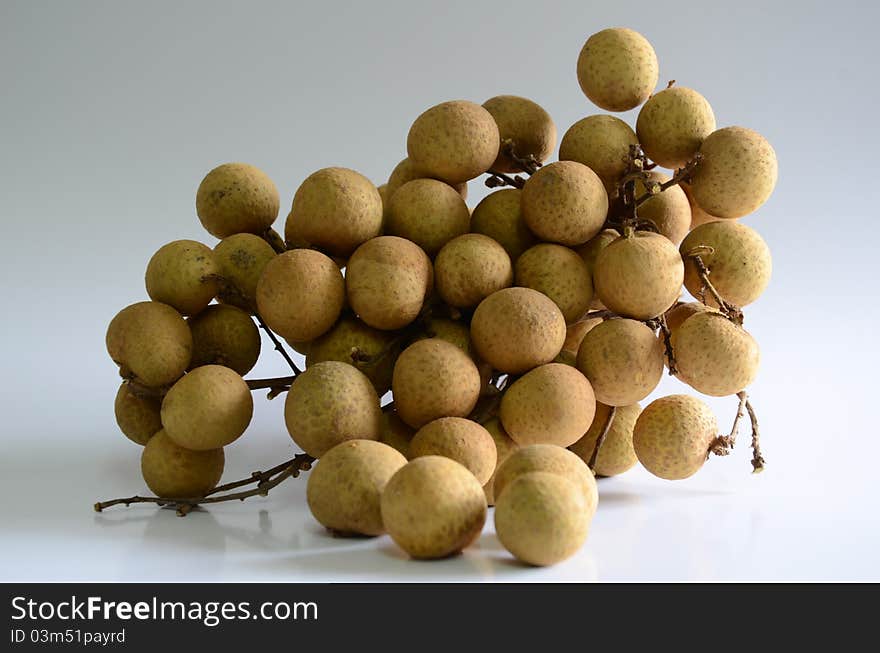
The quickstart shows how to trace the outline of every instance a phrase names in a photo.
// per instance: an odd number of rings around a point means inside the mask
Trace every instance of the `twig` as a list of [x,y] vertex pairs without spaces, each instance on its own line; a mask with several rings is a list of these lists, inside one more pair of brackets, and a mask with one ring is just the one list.
[[760,446],[760,436],[758,420],[755,412],[750,400],[746,399],[745,404],[751,423],[752,433],[751,445],[753,453],[752,461],[753,473],[759,473],[765,470],[765,461],[762,454]]
[[[287,391],[295,379],[297,375],[260,379],[245,379],[246,384],[250,390],[268,389],[272,390],[275,397],[282,392]],[[147,386],[135,379],[127,379],[128,388],[133,395],[142,398],[149,398],[162,399],[170,389],[170,386],[153,387]]]
[[711,442],[707,454],[714,454],[720,456],[725,456],[730,454],[734,448],[739,428],[739,424],[744,415],[747,401],[747,395],[744,390],[736,394],[739,400],[737,411],[731,430],[727,436],[718,436]]
[[485,185],[489,188],[496,188],[505,186],[509,186],[520,189],[524,187],[525,183],[525,179],[517,175],[517,176],[512,177],[504,173],[490,170],[486,173],[490,175],[485,181]]
[[502,144],[501,149],[503,154],[519,167],[526,174],[531,175],[535,173],[543,164],[539,161],[531,154],[523,158],[517,154],[514,147],[514,142],[510,139],[506,139]]
[[276,335],[269,328],[259,314],[255,313],[255,317],[260,328],[264,330],[274,345],[275,350],[279,352],[288,364],[294,373],[294,376],[301,374],[302,372],[289,355]]
[[588,464],[589,469],[595,474],[595,468],[601,446],[603,445],[612,425],[613,420],[615,416],[617,408],[612,405],[610,408],[602,429],[598,436]]
[[708,290],[724,315],[737,324],[742,326],[743,320],[743,314],[740,308],[725,300],[711,282],[709,278],[711,272],[701,258],[700,253],[714,253],[714,248],[702,245],[693,248],[686,253],[686,256],[692,260],[698,272],[701,282],[701,289],[700,293],[702,303],[706,304],[705,297],[705,292]]
[[661,183],[650,181],[646,179],[643,182],[647,190],[642,195],[635,199],[635,206],[637,207],[657,195],[670,188],[690,179],[702,159],[702,155],[698,153],[681,168],[676,171],[671,179],[665,182]]
[[669,375],[674,376],[678,374],[674,353],[671,341],[671,334],[666,321],[665,313],[645,323],[651,328],[659,330],[663,338]]

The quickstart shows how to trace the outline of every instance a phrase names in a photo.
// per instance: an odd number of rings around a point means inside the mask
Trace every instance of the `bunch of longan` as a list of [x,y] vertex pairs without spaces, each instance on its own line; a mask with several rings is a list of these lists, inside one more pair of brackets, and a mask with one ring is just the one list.
[[[742,127],[717,128],[710,103],[694,89],[672,85],[655,93],[659,76],[656,54],[642,34],[616,27],[589,37],[577,61],[577,78],[586,96],[602,109],[618,113],[641,106],[635,128],[611,114],[589,115],[563,134],[557,162],[546,163],[556,148],[557,130],[547,111],[529,99],[504,94],[479,105],[462,99],[438,104],[417,117],[407,135],[407,154],[381,187],[347,167],[324,168],[306,178],[295,193],[282,237],[271,229],[280,208],[275,184],[259,169],[240,163],[220,165],[205,176],[196,195],[197,216],[218,245],[179,240],[160,247],[145,270],[148,300],[126,307],[110,322],[106,345],[124,380],[116,397],[116,416],[123,433],[143,447],[143,478],[156,496],[140,500],[191,507],[216,494],[224,463],[223,448],[244,434],[253,413],[252,388],[272,388],[271,397],[286,391],[284,414],[287,431],[303,452],[297,470],[317,461],[307,483],[308,504],[316,520],[338,534],[389,535],[414,558],[439,558],[458,552],[479,537],[491,505],[499,540],[516,558],[534,565],[554,564],[582,546],[600,498],[595,477],[619,475],[639,463],[662,479],[684,479],[696,473],[711,453],[727,454],[737,432],[721,437],[713,411],[697,397],[676,394],[639,406],[658,386],[665,369],[699,394],[739,397],[738,424],[760,361],[757,343],[743,327],[742,307],[756,300],[768,284],[771,268],[769,248],[755,230],[737,221],[766,202],[778,177],[775,152],[760,134]],[[260,355],[260,325],[293,367],[292,377],[244,381]],[[485,173],[491,192],[471,210],[466,202],[468,182]],[[302,372],[285,353],[281,339],[306,358]],[[755,469],[763,465],[754,432]],[[698,301],[682,302],[683,287]],[[273,475],[258,474],[261,488]]]

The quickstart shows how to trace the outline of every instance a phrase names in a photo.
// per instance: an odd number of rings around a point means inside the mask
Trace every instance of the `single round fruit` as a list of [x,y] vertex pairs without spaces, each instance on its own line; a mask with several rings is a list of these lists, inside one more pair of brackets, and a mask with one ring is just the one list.
[[513,280],[513,270],[509,256],[501,245],[489,237],[481,234],[463,234],[445,244],[436,257],[434,267],[436,289],[443,301],[452,306],[462,308],[474,307],[486,297],[499,290],[510,286]]
[[572,125],[562,138],[559,155],[560,160],[576,161],[591,168],[601,179],[609,196],[614,197],[617,193],[617,186],[627,169],[631,148],[639,143],[638,138],[632,128],[625,122],[617,117],[606,115],[593,115],[580,120]]
[[210,306],[196,316],[189,319],[188,324],[192,332],[193,350],[190,369],[211,364],[223,365],[243,376],[253,368],[257,361],[261,350],[261,340],[258,328],[249,314],[235,306],[218,304]]
[[205,245],[191,240],[178,240],[164,245],[151,258],[146,271],[145,278],[147,292],[152,300],[170,305],[184,315],[194,315],[205,309],[219,291],[217,277],[220,273],[220,269],[214,257],[213,251]]
[[474,421],[459,417],[444,417],[429,422],[419,429],[410,443],[409,451],[410,459],[431,455],[440,455],[457,461],[472,472],[481,485],[485,485],[493,474],[497,463],[497,452],[492,435],[482,426]]
[[[600,252],[606,247],[621,236],[615,229],[603,229],[602,231],[576,250],[586,264],[592,280],[595,267],[595,262]],[[606,308],[597,295],[594,288],[593,297],[590,304],[590,309],[595,310],[601,310]]]
[[688,198],[691,208],[691,224],[690,229],[692,230],[701,225],[711,222],[725,220],[725,218],[719,218],[708,213],[700,207],[696,202],[689,184],[682,181],[679,185],[683,190]]
[[582,90],[589,99],[602,109],[618,112],[630,110],[645,102],[654,90],[659,79],[659,66],[654,49],[644,36],[628,28],[609,28],[593,34],[586,42],[580,53],[577,64],[577,76]]
[[494,482],[497,470],[510,455],[520,447],[506,432],[497,417],[493,417],[482,425],[490,434],[494,442],[496,449],[496,464],[494,469],[492,475],[483,487],[488,506],[493,506],[495,502]]
[[419,340],[427,338],[438,338],[447,341],[459,348],[470,357],[473,358],[469,327],[467,323],[446,318],[430,317],[423,321],[424,326],[423,330],[416,335],[415,340]]
[[218,166],[209,172],[199,186],[196,197],[197,214],[204,228],[214,236],[221,239],[239,233],[261,234],[269,228],[277,217],[279,209],[279,195],[276,186],[264,172],[253,166],[242,163],[229,163]]
[[162,429],[160,413],[161,401],[156,398],[139,396],[132,392],[128,383],[124,382],[120,386],[115,399],[114,411],[117,423],[123,433],[132,441],[140,445],[145,445],[153,435]]
[[223,448],[210,450],[196,451],[179,446],[161,429],[145,445],[141,457],[141,467],[142,475],[148,487],[159,498],[201,498],[216,487],[222,475],[225,461]]
[[563,315],[567,324],[574,323],[584,315],[588,309],[593,295],[592,279],[589,268],[576,251],[562,245],[543,243],[534,246],[522,254],[517,261],[515,268],[516,285],[533,289],[544,294],[556,303]]
[[[389,177],[386,192],[386,213],[390,203],[391,199],[398,189],[408,182],[417,179],[432,178],[431,176],[415,166],[409,158],[405,158],[396,166]],[[462,199],[467,199],[467,182],[449,184],[461,195]]]
[[599,324],[603,322],[603,317],[595,318],[583,319],[568,326],[566,334],[566,338],[563,345],[562,351],[572,353],[576,358],[580,345],[587,333]]
[[474,208],[471,220],[471,231],[485,235],[493,239],[503,247],[514,264],[520,254],[538,241],[526,225],[521,213],[521,189],[507,188],[490,193]]
[[640,143],[648,157],[662,167],[673,169],[681,168],[695,156],[705,138],[716,129],[716,125],[714,113],[708,101],[698,92],[690,88],[675,86],[656,93],[648,100],[639,112],[636,129]]
[[373,384],[379,397],[390,389],[392,373],[398,350],[394,346],[395,336],[390,332],[372,328],[354,317],[342,317],[331,330],[311,343],[306,356],[306,366],[310,367],[318,363],[330,360],[346,363],[354,366],[366,375]]
[[501,145],[501,149],[491,169],[500,172],[522,172],[522,167],[509,155],[513,153],[517,158],[524,159],[532,158],[539,163],[546,161],[554,151],[556,144],[556,127],[550,116],[540,105],[526,98],[510,95],[499,95],[488,100],[481,105],[492,115],[498,127]]
[[705,312],[718,312],[713,308],[708,306],[700,302],[679,303],[671,309],[665,314],[665,318],[667,327],[671,333],[677,330],[685,320],[695,314]]
[[[598,453],[594,470],[597,475],[606,477],[618,475],[632,468],[638,461],[633,445],[633,429],[641,410],[638,404],[616,407],[609,429]],[[589,463],[595,449],[596,443],[606,424],[611,407],[597,402],[596,414],[590,428],[584,436],[568,448],[579,456],[585,463]]]
[[264,239],[252,234],[242,233],[226,237],[214,247],[214,257],[223,281],[219,283],[217,297],[220,302],[236,306],[249,312],[256,311],[256,290],[259,279],[267,263],[275,257],[276,253]]
[[[684,239],[690,228],[692,216],[689,202],[685,193],[679,186],[675,185],[668,188],[664,191],[658,193],[639,206],[638,211],[638,219],[649,221],[654,224],[660,234],[665,236],[677,246]],[[659,172],[653,171],[647,173],[650,183],[661,184],[669,180],[669,176]],[[640,180],[635,183],[635,192],[637,198],[647,191],[644,183]]]
[[391,446],[408,459],[410,458],[409,451],[409,444],[417,431],[401,420],[396,411],[392,410],[384,410],[382,414],[382,421],[379,441]]
[[405,184],[397,190],[391,200],[385,229],[388,234],[405,238],[420,246],[432,258],[444,245],[457,236],[467,233],[470,227],[470,212],[465,202],[456,190],[446,183],[432,179],[416,179]]

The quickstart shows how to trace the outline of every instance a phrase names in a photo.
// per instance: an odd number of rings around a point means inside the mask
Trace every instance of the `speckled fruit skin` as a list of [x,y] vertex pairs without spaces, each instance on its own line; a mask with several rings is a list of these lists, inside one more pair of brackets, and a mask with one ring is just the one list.
[[115,316],[108,327],[106,342],[108,352],[113,360],[121,366],[126,374],[131,373],[144,384],[155,387],[171,384],[179,378],[189,366],[192,352],[192,338],[190,330],[182,316],[170,306],[157,302],[150,301],[136,303],[125,308]]
[[411,461],[392,476],[381,496],[381,511],[384,525],[393,540],[413,558],[422,559],[443,558],[459,552],[477,539],[485,523],[487,508],[482,487],[470,471],[456,461],[440,456],[426,456]]
[[524,222],[521,209],[521,190],[509,188],[490,193],[474,208],[471,220],[471,231],[488,236],[502,245],[513,263],[527,249],[538,241]]
[[[638,213],[639,220],[649,220],[656,226],[660,234],[665,235],[674,245],[679,245],[688,233],[691,224],[692,216],[690,202],[682,189],[677,185],[668,188],[652,197],[639,206]],[[669,180],[669,176],[663,173],[652,171],[647,173],[649,180],[661,184]],[[635,193],[637,197],[646,192],[646,187],[640,180],[635,183]]]
[[644,409],[636,421],[633,434],[633,446],[640,463],[654,475],[667,480],[680,480],[690,477],[698,471],[707,459],[710,443],[718,434],[718,426],[716,418],[709,407],[699,399],[685,395],[672,395],[655,400]]
[[598,506],[598,488],[593,474],[584,461],[574,453],[565,448],[547,444],[536,444],[519,448],[508,456],[504,463],[496,470],[495,483],[496,502],[504,493],[508,485],[520,476],[534,472],[546,472],[559,475],[576,485],[584,496],[588,511],[592,515]]
[[441,417],[464,417],[472,411],[478,399],[481,387],[480,374],[473,360],[455,345],[438,338],[431,338],[417,341],[405,349],[396,362],[393,374],[392,387],[397,412],[403,421],[415,428],[420,428],[429,422]]
[[515,479],[499,498],[494,515],[496,533],[503,546],[520,561],[535,566],[549,566],[568,558],[578,551],[586,540],[592,516],[587,509],[583,495],[573,483],[563,477],[545,472],[533,472]]
[[374,328],[389,330],[399,329],[411,323],[419,315],[426,297],[433,288],[433,271],[430,259],[420,247],[405,239],[392,236],[382,236],[366,242],[353,254],[348,263],[345,282],[349,304],[363,321]]
[[434,265],[436,289],[441,298],[448,304],[455,307],[464,308],[474,307],[486,297],[499,290],[510,286],[513,280],[513,269],[509,256],[502,246],[488,236],[470,233],[459,236],[449,241],[440,251],[436,257]]
[[[417,167],[409,158],[405,158],[395,167],[389,177],[386,190],[386,209],[387,209],[391,199],[398,189],[408,182],[416,179],[431,178],[431,176]],[[466,182],[450,184],[461,195],[462,199],[466,199],[468,192]]]
[[676,305],[665,314],[666,325],[670,332],[674,332],[688,318],[697,313],[716,311],[715,309],[699,302],[689,302]]
[[746,388],[756,377],[760,361],[759,345],[750,334],[719,313],[704,312],[689,317],[672,334],[671,341],[680,378],[696,390],[706,395],[722,397],[734,394]]
[[257,361],[261,348],[261,340],[258,328],[248,313],[234,306],[217,304],[210,306],[196,316],[188,320],[193,339],[193,352],[190,367],[194,368],[205,365],[214,364],[226,366],[243,376],[253,368]]
[[725,218],[719,218],[708,213],[699,206],[696,202],[689,184],[682,182],[679,185],[685,193],[691,205],[691,224],[690,229],[692,230],[701,225],[711,222],[725,220]]
[[597,401],[614,406],[623,406],[635,403],[645,398],[655,389],[663,375],[665,346],[655,332],[642,322],[629,319],[611,319],[599,324],[586,334],[579,348],[577,359],[577,367],[591,383]]
[[[587,265],[592,280],[593,277],[596,259],[602,250],[620,237],[619,232],[614,229],[604,229],[586,243],[575,249]],[[597,295],[594,288],[593,296],[589,308],[592,310],[601,310],[606,308]]]
[[[696,265],[687,253],[699,247],[710,247],[715,251],[702,250],[697,253],[710,272],[710,281],[724,300],[741,307],[754,302],[764,291],[769,283],[772,272],[772,261],[769,248],[759,233],[747,225],[729,221],[719,221],[705,224],[692,231],[681,244],[680,251],[685,262],[684,285],[692,295],[699,298],[702,284]],[[705,292],[705,302],[711,306],[717,307],[717,303],[710,292]]]
[[275,183],[261,170],[245,163],[229,163],[218,166],[208,173],[199,186],[196,197],[196,207],[198,216],[205,229],[214,236],[221,239],[239,233],[261,234],[269,228],[277,217],[279,209],[279,195]]
[[[354,317],[342,317],[331,330],[311,343],[306,356],[306,366],[310,367],[321,362],[332,360],[353,365],[367,376],[373,384],[378,395],[382,395],[390,389],[395,356],[387,353],[395,337],[390,332],[372,328]],[[355,348],[361,356],[371,360],[355,361],[352,357],[352,353]]]
[[429,422],[419,429],[410,443],[409,453],[411,458],[433,455],[445,456],[462,464],[473,474],[481,485],[485,485],[494,472],[497,460],[497,453],[494,440],[485,428],[476,422],[460,417],[444,417]]
[[559,161],[543,167],[527,180],[522,190],[522,213],[526,224],[533,233],[543,240],[571,246],[583,244],[602,230],[608,211],[608,195],[600,178],[589,167],[574,161]]
[[353,366],[337,361],[326,361],[314,365],[297,376],[288,393],[285,403],[285,422],[289,433],[294,442],[310,455],[319,458],[336,445],[354,439],[378,440],[381,432],[381,412],[379,398],[368,378]]
[[419,340],[429,338],[438,338],[447,341],[459,348],[470,357],[473,358],[474,354],[471,344],[469,325],[465,322],[445,318],[429,317],[424,322],[424,329],[416,335],[415,340]]
[[131,392],[128,383],[121,383],[115,399],[114,410],[117,423],[124,435],[136,444],[144,445],[162,428],[160,413],[161,402],[155,398],[138,396]]
[[576,251],[562,245],[543,243],[534,246],[522,254],[517,261],[515,268],[515,280],[517,286],[526,287],[539,291],[554,301],[562,312],[567,324],[574,323],[583,316],[589,307],[593,295],[592,278],[589,268]]
[[253,412],[253,400],[249,388],[240,375],[226,367],[218,365],[206,365],[193,370],[180,379],[168,392],[163,399],[161,410],[162,425],[167,435],[178,445],[193,450],[206,450],[220,448],[238,439],[249,425]]
[[473,315],[471,323],[471,341],[478,355],[495,369],[506,373],[519,374],[553,360],[560,352],[567,333],[564,316],[554,302],[541,293],[527,288],[508,288],[492,294],[479,304]]
[[470,227],[470,212],[465,202],[455,189],[443,182],[432,179],[416,179],[405,184],[398,189],[391,200],[385,229],[387,234],[401,237],[412,241],[432,257],[447,243],[454,238],[468,232]]
[[559,155],[560,160],[576,161],[591,168],[601,179],[610,198],[615,196],[618,182],[626,171],[631,146],[638,145],[638,138],[632,128],[625,122],[617,117],[606,115],[592,115],[578,121],[569,128],[562,138]]
[[600,299],[607,308],[619,315],[641,320],[651,319],[666,311],[679,298],[684,275],[684,265],[675,245],[664,236],[650,232],[636,232],[629,236],[620,238],[604,248],[597,257],[593,273],[594,289]]
[[694,157],[706,137],[716,129],[716,123],[714,113],[708,101],[698,92],[690,88],[677,86],[660,91],[653,95],[640,110],[637,121],[636,130],[640,143],[648,157],[661,166],[673,170],[682,167]]
[[380,234],[382,227],[383,210],[382,199],[377,189],[370,180],[354,170],[338,167],[331,167],[316,171],[306,178],[296,191],[285,226],[285,239],[298,245],[314,246],[329,254],[340,257],[348,257],[360,244]]
[[521,158],[533,157],[539,162],[543,162],[550,157],[556,147],[557,130],[552,118],[540,105],[526,98],[512,95],[499,95],[488,100],[481,105],[492,115],[498,127],[502,148],[490,169],[501,172],[521,172],[521,167],[503,151],[503,145],[508,141],[516,155]]
[[550,363],[536,368],[515,381],[505,392],[501,401],[499,415],[504,428],[519,445],[540,444],[550,444],[565,447],[577,441],[589,427],[595,413],[595,395],[589,382],[576,368],[558,363]]
[[422,113],[414,122],[409,131],[407,139],[408,157],[416,167],[426,172],[428,176],[454,184],[468,181],[487,171],[496,159],[500,145],[499,131],[494,119],[486,109],[472,102],[460,100],[438,104]]
[[741,127],[727,127],[714,132],[705,139],[700,149],[702,159],[690,182],[691,191],[698,205],[708,213],[719,218],[738,218],[752,213],[766,201],[772,193],[778,177],[778,166],[775,151],[765,138],[753,130]]
[[226,237],[214,247],[214,257],[221,275],[232,288],[228,288],[225,284],[218,284],[217,300],[235,306],[252,313],[256,306],[256,290],[259,279],[267,263],[275,257],[276,253],[264,239],[252,234],[244,233]]
[[203,451],[194,451],[179,446],[163,431],[158,431],[145,445],[141,458],[141,467],[142,475],[149,489],[158,497],[171,498],[194,498],[201,497],[214,489],[222,476],[225,460],[223,448]]
[[602,323],[604,319],[600,318],[594,318],[584,319],[570,325],[567,329],[566,338],[564,342],[562,351],[572,353],[576,358],[580,345],[587,333],[598,325]]
[[409,451],[409,444],[417,431],[401,420],[396,411],[391,410],[389,411],[383,411],[381,429],[379,441],[391,446],[408,459],[410,458]]
[[177,240],[162,246],[151,258],[146,269],[145,282],[147,292],[152,300],[170,305],[184,315],[195,315],[206,308],[218,292],[218,282],[211,276],[220,274],[220,269],[214,257],[213,251],[204,244],[190,240]]
[[303,249],[295,249],[276,256],[265,267],[257,287],[257,304],[260,315],[274,332],[287,339],[295,341],[310,341],[326,333],[336,321],[340,314],[345,300],[345,282],[339,269],[332,259],[318,251]]
[[[632,468],[638,461],[633,445],[633,431],[636,420],[641,412],[639,404],[616,407],[610,428],[599,451],[594,470],[597,475],[607,477],[621,474]],[[589,462],[595,449],[595,444],[605,425],[610,410],[609,406],[597,402],[596,414],[590,428],[584,436],[568,448],[585,462]]]
[[381,494],[391,477],[408,462],[406,458],[393,448],[380,442],[357,439],[338,444],[323,455],[308,475],[307,490],[307,500],[311,513],[319,523],[338,534],[354,534],[376,536],[385,532],[381,514],[380,500]]
[[494,469],[492,475],[483,487],[488,506],[493,506],[495,502],[494,483],[497,470],[511,454],[520,447],[506,432],[497,417],[493,417],[482,425],[488,431],[494,442],[496,449],[496,464]]
[[593,34],[586,42],[580,53],[577,64],[577,76],[582,90],[593,103],[605,110],[619,112],[635,108],[644,102],[656,88],[659,76],[659,66],[654,49],[644,36],[628,28],[609,28]]

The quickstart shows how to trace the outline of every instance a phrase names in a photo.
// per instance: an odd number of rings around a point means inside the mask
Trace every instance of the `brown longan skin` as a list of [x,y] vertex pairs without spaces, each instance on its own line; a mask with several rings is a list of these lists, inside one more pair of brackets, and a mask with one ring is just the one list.
[[[635,423],[641,411],[641,407],[637,404],[616,407],[609,429],[601,446],[595,463],[594,472],[599,476],[608,477],[621,474],[632,468],[638,461],[633,445],[633,431]],[[579,441],[570,446],[569,450],[578,455],[585,463],[589,463],[594,451],[599,435],[603,432],[611,409],[608,405],[597,402],[596,414],[590,428]]]
[[454,238],[468,232],[470,228],[470,212],[465,202],[455,189],[443,182],[432,179],[416,179],[405,184],[397,190],[391,200],[385,230],[387,234],[408,239],[423,249],[429,256],[434,257],[442,247]]
[[538,242],[533,233],[528,229],[522,216],[521,205],[521,189],[507,188],[490,193],[474,208],[471,220],[471,232],[484,234],[502,245],[514,264],[522,252]]
[[675,86],[661,91],[649,98],[640,111],[637,120],[636,129],[639,141],[648,157],[661,166],[673,170],[682,167],[695,156],[706,137],[717,128],[714,113],[708,101],[698,92],[687,87]]
[[337,265],[327,256],[315,250],[295,249],[276,256],[265,267],[257,286],[257,304],[260,315],[272,331],[287,339],[295,341],[310,341],[324,334],[333,326],[340,314],[345,300],[345,281]]
[[680,480],[690,477],[700,469],[708,457],[709,446],[718,433],[717,420],[709,407],[699,399],[685,395],[672,395],[652,401],[637,418],[633,434],[633,446],[640,463],[654,475],[667,480]]
[[591,101],[602,109],[618,112],[630,110],[645,102],[657,86],[659,75],[659,65],[653,48],[644,36],[628,28],[609,28],[593,34],[586,42],[580,53],[577,64],[577,76],[582,90]]
[[[391,173],[387,182],[385,200],[386,214],[390,203],[391,199],[398,189],[405,184],[416,179],[433,178],[417,167],[409,158],[402,159]],[[468,191],[466,182],[449,184],[461,195],[462,199],[467,199]]]
[[194,369],[183,377],[168,391],[163,400],[161,410],[162,425],[166,433],[176,444],[191,450],[200,451],[221,448],[236,440],[243,434],[250,422],[253,414],[253,399],[249,388],[241,376],[229,368],[218,365],[206,365]]
[[587,431],[594,417],[596,400],[590,382],[576,369],[568,365],[557,363],[548,363],[532,370],[515,381],[505,392],[501,400],[499,415],[503,426],[512,439],[522,446],[533,444],[551,444],[566,448],[576,442]]
[[330,255],[346,258],[361,244],[381,233],[383,222],[383,208],[382,199],[376,187],[365,177],[354,170],[338,167],[331,167],[316,171],[306,178],[296,191],[285,226],[285,238],[290,242],[303,246],[313,246]]
[[582,119],[572,125],[565,133],[560,144],[559,160],[576,161],[591,168],[601,179],[610,198],[617,194],[617,186],[627,169],[631,147],[639,143],[637,135],[627,123],[617,117],[606,115],[593,115]]
[[498,127],[502,147],[491,169],[500,172],[522,172],[521,166],[504,150],[507,143],[519,159],[532,158],[541,164],[552,155],[556,145],[557,132],[555,124],[546,110],[533,101],[523,97],[508,95],[501,95],[489,99],[482,105],[493,117]]
[[232,305],[252,313],[256,307],[256,290],[259,279],[266,265],[277,253],[262,237],[242,232],[223,239],[214,247],[214,257],[219,269],[220,274],[226,282],[218,284],[217,300]]
[[208,173],[199,186],[196,197],[197,213],[202,224],[209,233],[220,239],[239,233],[262,234],[271,226],[278,214],[280,201],[278,191],[274,183],[262,170],[244,163],[229,163],[218,166]]
[[395,410],[383,410],[381,427],[379,441],[391,446],[408,459],[410,459],[409,448],[410,443],[416,432],[416,429],[414,429],[404,422],[400,418]]
[[243,376],[253,368],[257,361],[261,350],[261,339],[258,328],[248,313],[234,306],[217,304],[210,306],[196,316],[188,320],[193,339],[193,351],[190,368],[213,364],[226,366]]
[[220,269],[215,259],[213,251],[204,244],[190,240],[177,240],[162,246],[151,258],[147,267],[145,277],[146,290],[152,300],[170,305],[184,315],[196,315],[207,307],[218,292],[219,288],[216,276],[220,274]]
[[[666,236],[673,244],[679,245],[688,233],[692,219],[691,207],[686,193],[676,184],[655,195],[639,206],[638,211],[638,219],[650,221],[662,235]],[[655,171],[646,173],[650,182],[661,184],[671,179],[668,175]],[[645,184],[638,180],[635,185],[635,191],[637,197],[646,191]]]
[[369,440],[356,439],[340,443],[325,453],[309,473],[306,492],[309,509],[316,520],[335,534],[378,536],[385,532],[381,514],[380,500],[381,494],[391,477],[408,462],[406,458],[393,448],[385,444]]
[[534,246],[522,254],[516,262],[515,271],[516,285],[533,289],[544,294],[556,303],[563,315],[567,324],[572,324],[582,317],[588,309],[593,295],[592,278],[589,268],[577,252],[565,246],[547,243],[543,243]]
[[[395,336],[390,332],[372,328],[354,317],[342,317],[331,330],[311,343],[306,354],[306,367],[328,360],[333,360],[353,365],[367,376],[373,384],[378,395],[382,395],[390,389],[395,356],[390,352]],[[352,359],[352,353],[356,349],[358,353],[359,360]]]
[[644,323],[629,319],[610,319],[596,326],[583,338],[577,355],[577,367],[591,383],[597,401],[613,406],[623,406],[635,403],[647,397],[658,385],[663,375],[665,348],[660,338]]
[[415,120],[408,133],[407,142],[408,157],[416,168],[423,170],[428,177],[439,179],[451,184],[465,182],[487,172],[497,157],[500,146],[500,138],[498,128],[492,115],[481,106],[469,101],[457,100],[442,103],[428,109]]
[[142,446],[146,444],[152,436],[162,429],[160,413],[161,401],[153,397],[141,397],[132,392],[128,383],[124,382],[120,386],[114,402],[114,410],[117,423],[123,434],[133,442]]
[[475,306],[488,296],[497,291],[510,286],[513,281],[513,268],[509,256],[501,245],[489,237],[481,234],[468,233],[457,237],[446,243],[436,256],[434,266],[436,290],[445,303],[458,308],[469,308]]
[[146,443],[141,456],[141,469],[144,480],[151,491],[159,498],[200,498],[215,488],[222,477],[225,461],[223,448],[200,451],[195,451],[180,446],[171,439],[164,430],[160,430]]
[[607,192],[600,178],[589,167],[574,161],[559,161],[543,167],[528,179],[522,189],[522,214],[527,227],[542,240],[570,246],[581,245],[601,231],[607,217],[609,204]]
[[496,450],[496,464],[494,469],[492,475],[483,487],[488,506],[493,506],[495,502],[494,481],[498,469],[513,452],[517,450],[519,446],[507,433],[504,429],[498,417],[493,417],[482,425],[488,431],[494,442]]
[[412,459],[429,455],[438,455],[453,459],[465,466],[483,486],[488,482],[495,470],[497,461],[497,451],[493,437],[483,426],[471,420],[459,417],[444,417],[432,421],[421,427],[410,442],[409,455]]
[[415,428],[419,428],[440,417],[464,417],[471,413],[479,397],[481,386],[480,374],[473,360],[455,345],[437,337],[417,341],[405,349],[396,362],[393,373],[392,388],[397,412],[403,421]]

